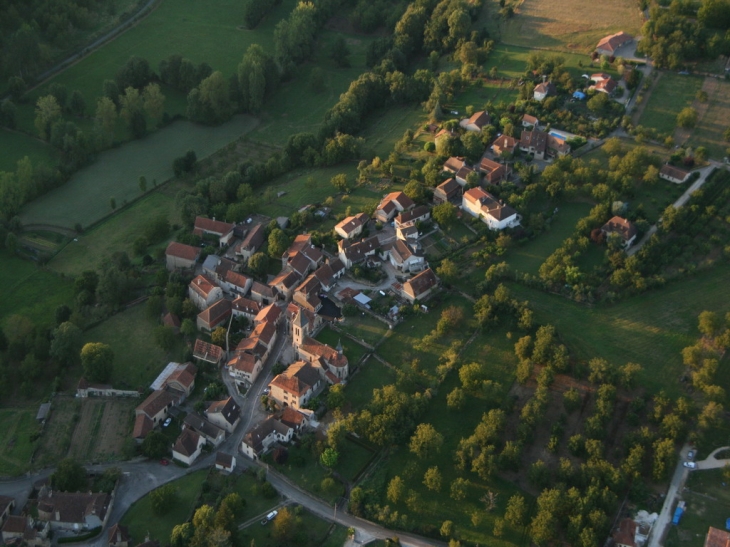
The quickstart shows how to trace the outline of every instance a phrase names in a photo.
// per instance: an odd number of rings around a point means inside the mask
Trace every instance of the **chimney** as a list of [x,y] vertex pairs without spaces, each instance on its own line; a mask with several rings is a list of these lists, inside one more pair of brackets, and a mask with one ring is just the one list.
[[544,83],[545,83],[547,75],[546,77],[546,75],[542,75],[543,84]]

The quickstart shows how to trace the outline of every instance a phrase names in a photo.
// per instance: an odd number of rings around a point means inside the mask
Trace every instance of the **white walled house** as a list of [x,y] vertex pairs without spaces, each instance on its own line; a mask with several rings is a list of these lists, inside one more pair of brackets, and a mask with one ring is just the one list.
[[493,230],[501,230],[507,228],[516,227],[519,223],[517,211],[511,207],[497,200],[496,198],[479,187],[475,187],[464,193],[462,200],[462,209],[486,224]]

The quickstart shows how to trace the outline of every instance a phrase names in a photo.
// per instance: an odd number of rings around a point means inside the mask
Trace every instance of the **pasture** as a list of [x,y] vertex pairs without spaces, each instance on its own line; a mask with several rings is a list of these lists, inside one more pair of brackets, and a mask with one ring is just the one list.
[[643,366],[644,370],[639,376],[639,383],[651,394],[663,389],[673,397],[680,393],[680,380],[685,368],[682,363],[681,350],[695,343],[699,335],[697,328],[697,316],[704,310],[716,311],[724,316],[727,311],[728,291],[730,284],[730,266],[721,262],[712,269],[613,305],[598,305],[590,308],[558,296],[512,283],[508,285],[516,298],[528,301],[535,314],[535,321],[540,324],[553,324],[561,338],[577,359],[586,360],[596,357],[603,357],[616,366],[621,366],[628,362],[634,362]]
[[364,129],[357,135],[366,139],[366,149],[371,150],[377,155],[384,159],[393,151],[396,142],[401,139],[406,130],[410,129],[416,132],[419,125],[425,122],[427,116],[419,105],[405,105],[383,109],[374,113],[366,120]]
[[541,234],[534,239],[522,245],[516,245],[506,254],[506,262],[515,270],[526,273],[536,274],[542,264],[557,248],[561,246],[564,240],[572,235],[579,220],[589,214],[592,204],[585,202],[573,202],[561,204],[558,212],[552,219],[549,227],[545,233]]
[[37,325],[50,326],[54,323],[53,312],[58,305],[72,302],[73,290],[72,283],[58,275],[43,269],[31,262],[10,254],[4,250],[0,250],[0,318],[0,327],[4,324],[8,317],[15,314],[27,316]]
[[4,128],[0,128],[0,171],[14,172],[17,167],[17,162],[25,156],[29,157],[34,166],[41,164],[52,165],[56,163],[57,155],[55,150],[49,145],[35,138],[19,132],[10,131]]
[[724,136],[725,132],[730,125],[730,84],[713,78],[706,78],[702,88],[707,92],[709,101],[708,107],[704,115],[700,119],[689,140],[688,144],[693,148],[700,146],[705,146],[710,157],[719,160],[726,155],[727,143]]
[[[523,76],[527,68],[527,61],[530,54],[536,51],[529,46],[522,46],[513,44],[501,43],[495,46],[484,66],[485,70],[490,70],[496,66],[498,73],[498,77],[519,78]],[[544,51],[545,56],[560,56],[563,60],[563,66],[574,76],[579,76],[587,71],[596,70],[598,68],[591,68],[593,64],[589,56],[582,54],[559,51]],[[616,77],[617,73],[612,68],[607,71]],[[498,81],[491,81],[491,85],[497,85]],[[518,92],[514,90],[515,99]],[[509,83],[505,82],[505,86]]]
[[161,542],[167,542],[174,526],[183,523],[191,517],[203,485],[209,473],[209,469],[204,469],[189,474],[171,483],[176,488],[178,497],[169,512],[164,515],[152,517],[152,512],[150,495],[148,494],[133,504],[122,518],[121,524],[128,527],[130,535],[137,541],[143,541],[146,535]]
[[648,98],[643,112],[639,121],[642,126],[653,128],[665,134],[672,134],[676,125],[676,117],[683,108],[691,105],[697,92],[702,86],[702,78],[685,75],[681,75],[671,72],[664,72],[659,75],[659,80]]
[[343,331],[362,340],[366,343],[372,345],[377,344],[388,330],[388,326],[384,323],[367,314],[363,315],[350,317],[345,317],[343,321],[336,326]]
[[111,346],[114,353],[113,373],[109,383],[120,389],[146,389],[150,384],[170,361],[179,361],[183,354],[182,339],[176,339],[177,346],[171,354],[167,354],[155,343],[154,329],[159,325],[146,317],[144,304],[139,304],[113,316],[84,333],[83,342],[102,342]]
[[35,406],[26,408],[0,409],[0,423],[3,433],[0,443],[0,477],[20,475],[30,468],[30,460],[37,442],[31,439],[39,429],[35,419],[38,408]]
[[525,0],[517,5],[514,16],[506,20],[496,14],[500,8],[497,0],[491,0],[488,5],[492,15],[488,28],[493,37],[506,43],[528,47],[567,50],[586,54],[591,52],[602,37],[622,30],[632,35],[638,35],[642,23],[641,14],[635,2],[631,0],[622,0],[609,4],[598,4],[573,0],[566,1],[552,0]]
[[365,364],[358,368],[356,374],[352,376],[345,388],[346,400],[346,407],[354,411],[362,409],[372,398],[373,390],[380,389],[385,386],[396,382],[396,372],[371,356]]
[[238,116],[225,124],[215,127],[203,126],[184,121],[179,121],[144,138],[101,153],[96,162],[74,174],[68,182],[35,200],[22,209],[20,216],[24,224],[40,223],[72,228],[77,222],[86,227],[112,213],[110,198],[114,197],[118,208],[141,196],[138,177],[146,176],[149,189],[156,178],[158,185],[173,176],[172,161],[189,150],[194,150],[199,158],[205,157],[251,130],[257,121],[249,116]]

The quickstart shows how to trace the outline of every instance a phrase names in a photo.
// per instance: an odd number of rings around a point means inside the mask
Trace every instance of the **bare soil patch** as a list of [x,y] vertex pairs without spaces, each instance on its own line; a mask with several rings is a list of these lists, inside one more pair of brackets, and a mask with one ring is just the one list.
[[34,460],[40,466],[51,465],[62,459],[67,455],[81,412],[81,401],[70,397],[57,396],[54,400],[51,416],[45,425]]
[[136,399],[122,399],[106,398],[104,399],[89,399],[83,402],[81,416],[72,440],[69,455],[79,460],[95,461],[105,461],[117,458],[121,452],[125,439],[130,433],[132,410],[138,402]]

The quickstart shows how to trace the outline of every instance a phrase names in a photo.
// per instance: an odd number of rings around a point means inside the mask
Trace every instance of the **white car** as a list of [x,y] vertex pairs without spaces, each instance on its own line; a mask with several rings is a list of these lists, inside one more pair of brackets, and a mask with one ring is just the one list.
[[163,422],[163,427],[165,428],[169,426],[171,423],[173,418],[169,417]]
[[693,470],[697,468],[697,466],[696,462],[689,461],[685,461],[684,463],[683,461],[683,466],[685,467]]

